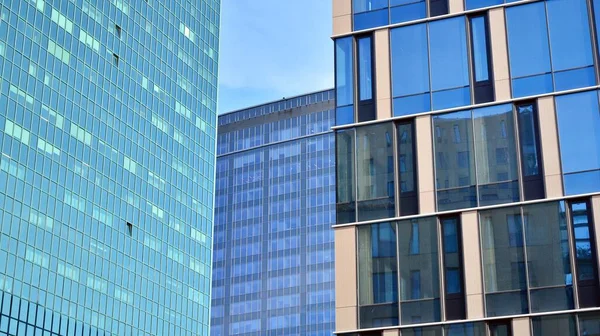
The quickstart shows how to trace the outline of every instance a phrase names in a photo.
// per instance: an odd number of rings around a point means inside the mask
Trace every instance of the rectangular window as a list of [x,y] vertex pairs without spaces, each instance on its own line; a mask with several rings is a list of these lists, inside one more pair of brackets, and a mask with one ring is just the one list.
[[360,328],[366,328],[394,325],[398,325],[398,296],[397,263],[397,236],[395,223],[383,223],[358,227],[358,272],[359,294],[359,310]]
[[399,173],[400,187],[400,213],[402,216],[416,214],[418,213],[418,202],[417,189],[416,170],[415,149],[415,145],[413,137],[413,126],[411,122],[397,125],[397,145]]
[[[532,317],[531,321],[532,327],[532,336],[559,335],[562,336],[577,336],[576,317],[572,314],[564,314],[560,315],[542,316],[536,317]],[[587,332],[582,334],[583,335],[588,336]]]
[[489,41],[487,19],[486,14],[469,18],[470,28],[471,53],[474,90],[474,100],[476,104],[494,101],[494,90],[491,67],[491,63],[489,57],[490,52],[489,47]]
[[336,218],[338,224],[347,223],[351,223],[356,221],[355,172],[355,132],[352,128],[351,130],[338,131],[336,134],[336,161],[337,181],[336,185],[337,191]]
[[443,237],[443,261],[445,285],[445,305],[446,319],[451,320],[466,319],[465,304],[465,297],[463,293],[463,266],[461,248],[462,244],[460,234],[461,234],[460,221],[458,217],[449,217],[440,219],[440,223]]
[[398,262],[400,266],[400,286],[401,324],[404,325],[416,323],[423,323],[440,321],[441,317],[440,296],[439,258],[437,245],[438,237],[438,226],[436,217],[430,217],[401,221],[397,223],[398,230],[399,258]]
[[576,268],[579,304],[580,308],[595,307],[600,306],[600,291],[598,287],[598,276],[596,248],[594,226],[591,217],[591,209],[588,201],[575,201],[570,203],[570,214],[572,225],[575,254],[575,264]]
[[520,6],[506,8],[506,21],[510,64],[511,69],[513,96],[520,97],[595,85],[594,64],[588,18],[587,1],[583,0],[539,2]]
[[392,90],[393,98],[394,116],[402,116],[431,110],[431,104],[429,64],[427,24],[418,24],[390,30],[391,46],[390,44],[392,58],[391,63],[392,81],[393,85]]
[[356,31],[387,25],[389,22],[389,5],[388,0],[353,0],[354,24],[354,30]]
[[525,200],[541,199],[545,197],[544,183],[542,173],[542,164],[539,140],[537,112],[535,103],[524,103],[517,106],[518,128],[521,159],[521,167],[522,173],[524,194]]
[[357,38],[357,60],[358,82],[358,122],[368,121],[376,119],[375,112],[375,106],[373,98],[373,91],[374,87],[373,72],[374,66],[372,56],[372,36],[366,36]]
[[336,125],[341,125],[354,123],[354,110],[353,106],[354,102],[354,82],[353,69],[354,65],[353,48],[353,37],[339,38],[335,42],[335,69],[336,105]]
[[555,98],[563,178],[566,196],[600,191],[600,111],[598,103],[598,91],[593,91],[585,92],[561,96]]
[[410,21],[420,19],[427,17],[427,5],[425,0],[390,0],[390,15],[392,24]]

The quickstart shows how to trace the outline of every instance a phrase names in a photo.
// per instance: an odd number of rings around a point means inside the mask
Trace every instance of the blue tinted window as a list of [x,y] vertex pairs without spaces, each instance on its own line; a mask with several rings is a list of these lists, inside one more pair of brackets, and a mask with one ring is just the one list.
[[427,15],[426,6],[426,2],[423,0],[391,0],[390,4],[391,8],[390,9],[391,23],[398,23],[425,18]]
[[371,11],[388,7],[388,0],[353,0],[353,7],[354,13],[358,13],[362,12]]
[[387,8],[374,11],[365,12],[354,15],[354,30],[360,30],[372,28],[387,25],[389,22],[389,11]]
[[353,42],[351,37],[347,37],[336,40],[336,98],[337,106],[351,105],[353,102],[353,63],[352,46]]
[[531,4],[515,7],[510,7],[506,9],[506,13],[509,53],[512,77],[515,78],[540,74],[549,73],[551,69],[550,63],[550,59],[544,2],[539,2]]
[[487,39],[485,18],[482,16],[471,18],[472,49],[474,64],[474,79],[476,82],[489,80],[488,66]]
[[[599,184],[598,174],[594,172],[600,170],[600,113],[598,105],[598,95],[596,91],[580,93],[556,97],[556,108],[560,143],[562,167],[564,176],[565,192],[569,194],[584,192],[598,191]],[[578,178],[579,173],[588,172]]]
[[372,62],[371,37],[364,37],[357,40],[358,48],[358,64],[359,96],[359,100],[363,101],[366,100],[370,100],[373,98],[373,94],[372,89],[373,89],[372,74]]
[[458,89],[458,91],[442,96],[437,100],[434,94],[433,101],[433,109],[447,108],[456,106],[467,105],[470,103],[468,58],[467,48],[465,19],[461,17],[431,22],[429,27],[430,45],[431,83],[432,92],[453,89]]
[[395,101],[394,106],[394,111],[395,115],[402,115],[427,111],[430,110],[429,93],[430,88],[429,81],[429,62],[427,40],[427,27],[425,23],[419,25],[409,26],[391,30],[391,53],[392,57],[391,64],[392,70],[393,96],[397,97],[414,96],[407,99]]
[[467,10],[485,7],[496,5],[504,3],[504,0],[466,0],[466,8]]

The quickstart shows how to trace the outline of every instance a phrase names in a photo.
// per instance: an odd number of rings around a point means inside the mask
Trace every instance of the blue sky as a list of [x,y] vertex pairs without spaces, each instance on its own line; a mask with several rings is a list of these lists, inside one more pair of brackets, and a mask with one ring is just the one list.
[[333,43],[331,39],[331,0],[222,0],[221,17],[219,73],[219,93],[218,112],[223,113],[282,98],[333,87]]

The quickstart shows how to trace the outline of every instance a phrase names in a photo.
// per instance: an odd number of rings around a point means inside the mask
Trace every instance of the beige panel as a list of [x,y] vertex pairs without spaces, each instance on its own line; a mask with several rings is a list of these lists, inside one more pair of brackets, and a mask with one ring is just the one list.
[[352,32],[352,24],[351,15],[345,15],[343,16],[334,17],[333,20],[333,35],[347,34],[348,33]]
[[400,330],[396,329],[392,330],[384,330],[382,336],[400,336]]
[[[594,224],[594,230],[595,234],[596,242],[600,242],[600,196],[593,196],[592,199],[593,220]],[[596,250],[597,248],[596,255],[600,255],[600,244],[596,243]],[[598,260],[598,266],[600,269],[600,260]]]
[[484,305],[483,294],[475,294],[473,295],[467,295],[466,309],[467,315],[467,319],[471,319],[484,318]]
[[495,85],[495,97],[496,101],[503,101],[510,100],[511,98],[511,91],[510,80],[508,79],[505,79],[501,80],[496,80],[494,81]]
[[433,152],[431,124],[431,116],[426,115],[417,117],[415,123],[415,129],[417,149],[417,165],[418,177],[420,213],[429,213],[435,211],[435,198],[433,194],[434,190]]
[[335,328],[337,332],[341,332],[355,330],[358,328],[357,313],[357,307],[346,307],[344,308],[336,308],[336,326]]
[[463,0],[449,0],[449,13],[457,13],[462,12],[465,10]]
[[561,176],[560,154],[554,101],[554,97],[543,97],[538,100],[539,127],[543,165],[545,177],[546,197],[559,197],[563,196],[563,192]]
[[389,29],[384,29],[380,30],[377,30],[374,35],[375,56],[376,92],[376,96],[378,100],[391,97],[390,66],[390,56],[389,33]]
[[523,317],[519,318],[514,318],[512,321],[512,334],[516,336],[531,336],[530,321],[528,317]]
[[467,295],[482,294],[483,292],[482,272],[481,263],[481,254],[479,240],[479,234],[478,215],[476,211],[474,211],[461,213],[462,240],[463,244],[463,261],[465,280],[465,290]]
[[391,103],[391,99],[390,98],[387,98],[383,99],[377,100],[376,110],[377,108],[376,114],[377,112],[376,118],[379,120],[387,119],[392,117]]
[[496,8],[489,11],[489,23],[491,43],[493,72],[495,84],[495,89],[496,101],[503,101],[511,98],[510,81],[509,69],[505,23],[504,8]]
[[334,230],[335,238],[335,278],[336,300],[336,307],[342,308],[349,307],[354,307],[356,310],[357,302],[357,286],[356,255],[356,231],[354,226],[349,227],[338,228]]
[[333,18],[334,17],[342,16],[346,15],[350,15],[352,13],[351,4],[351,0],[333,0],[332,9]]

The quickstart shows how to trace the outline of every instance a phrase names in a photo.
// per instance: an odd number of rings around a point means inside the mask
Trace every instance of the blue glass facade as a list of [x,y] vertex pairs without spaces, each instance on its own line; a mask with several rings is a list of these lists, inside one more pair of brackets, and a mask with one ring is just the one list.
[[334,136],[330,129],[335,122],[334,90],[329,90],[277,102],[219,116],[219,127],[216,187],[211,329],[211,335],[331,335],[334,328],[334,261],[332,225],[335,221],[335,193]]
[[0,3],[0,294],[0,335],[162,335],[209,334],[211,259],[216,137],[217,70],[220,0],[162,2],[158,1],[42,0],[25,1],[9,0]]

